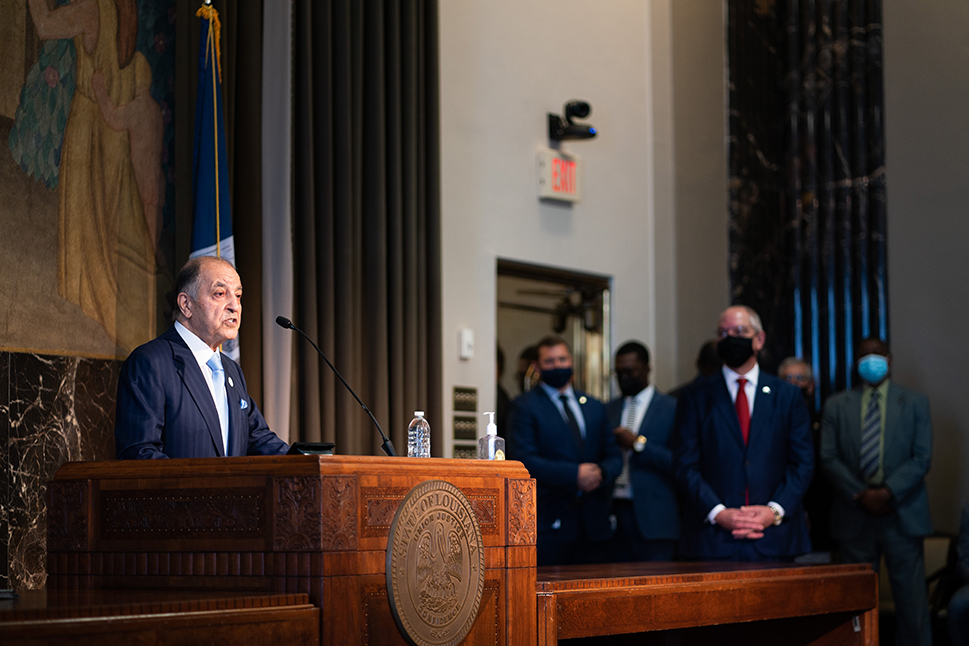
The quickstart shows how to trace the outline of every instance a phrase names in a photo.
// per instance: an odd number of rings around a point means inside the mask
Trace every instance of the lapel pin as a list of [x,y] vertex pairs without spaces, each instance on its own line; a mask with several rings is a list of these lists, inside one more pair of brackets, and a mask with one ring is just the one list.
[[243,411],[244,410],[248,408],[248,402],[244,399],[240,399],[240,407]]
[[771,390],[769,386],[765,386],[762,388],[762,392],[766,394],[770,394]]
[[581,396],[578,400],[580,404],[584,404],[587,402],[587,398],[585,396]]
[[234,388],[234,384],[232,379],[231,376],[229,377],[227,377],[229,386]]

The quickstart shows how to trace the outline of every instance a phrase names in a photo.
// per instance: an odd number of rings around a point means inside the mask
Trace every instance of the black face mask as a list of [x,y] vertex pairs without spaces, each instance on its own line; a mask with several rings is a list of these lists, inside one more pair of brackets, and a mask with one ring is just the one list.
[[560,389],[569,383],[573,375],[573,367],[563,368],[545,369],[541,370],[541,378],[544,383],[553,388]]
[[731,368],[736,368],[744,364],[753,354],[752,339],[743,337],[726,336],[718,342],[717,347],[718,354],[727,366]]
[[636,395],[646,387],[639,378],[631,375],[623,375],[618,378],[618,382],[621,393],[626,397],[631,397]]

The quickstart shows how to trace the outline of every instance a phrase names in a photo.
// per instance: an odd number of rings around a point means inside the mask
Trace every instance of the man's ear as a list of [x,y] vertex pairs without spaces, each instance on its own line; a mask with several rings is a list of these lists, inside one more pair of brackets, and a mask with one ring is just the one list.
[[756,333],[754,338],[759,342],[760,346],[759,348],[755,348],[755,351],[758,351],[764,347],[766,340],[766,335],[765,331],[761,330]]
[[178,295],[176,300],[177,306],[183,317],[187,319],[191,317],[191,298],[185,293],[183,292]]

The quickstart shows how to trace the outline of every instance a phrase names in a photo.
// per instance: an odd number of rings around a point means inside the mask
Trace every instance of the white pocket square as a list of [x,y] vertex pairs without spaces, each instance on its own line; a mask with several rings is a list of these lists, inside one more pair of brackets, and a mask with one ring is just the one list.
[[249,407],[248,402],[244,399],[240,399],[240,408],[244,410],[248,408]]

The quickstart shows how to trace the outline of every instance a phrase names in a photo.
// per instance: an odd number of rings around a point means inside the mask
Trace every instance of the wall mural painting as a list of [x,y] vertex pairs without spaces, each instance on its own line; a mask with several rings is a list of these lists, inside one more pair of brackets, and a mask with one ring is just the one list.
[[9,144],[0,156],[0,296],[8,305],[0,311],[0,349],[110,357],[125,357],[133,348],[153,337],[170,313],[163,304],[172,287],[174,199],[173,174],[175,0],[30,0],[0,4],[0,56],[5,63],[0,70],[0,140]]

